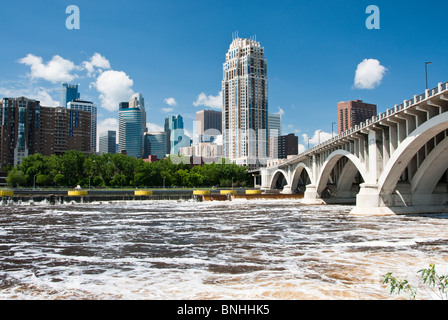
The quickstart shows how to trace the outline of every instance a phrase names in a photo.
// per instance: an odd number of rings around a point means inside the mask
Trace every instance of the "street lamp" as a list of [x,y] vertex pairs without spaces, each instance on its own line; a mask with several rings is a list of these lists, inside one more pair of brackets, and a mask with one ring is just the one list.
[[337,122],[332,122],[332,139],[334,136],[334,126],[336,123]]
[[428,89],[428,83],[427,70],[427,66],[431,64],[431,62],[425,62],[425,71],[426,85],[426,89]]

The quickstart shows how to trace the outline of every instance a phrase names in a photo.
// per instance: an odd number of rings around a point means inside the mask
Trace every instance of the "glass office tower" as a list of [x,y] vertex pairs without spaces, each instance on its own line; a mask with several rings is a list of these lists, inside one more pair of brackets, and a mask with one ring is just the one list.
[[142,114],[142,110],[139,108],[131,108],[128,102],[122,102],[119,106],[119,153],[125,153],[129,156],[137,158],[142,158],[143,154],[143,137]]
[[159,159],[163,159],[167,153],[166,149],[167,143],[167,136],[166,132],[146,132],[144,136],[145,150],[144,155],[144,159],[151,155],[155,155]]
[[74,85],[65,83],[62,83],[62,88],[60,94],[60,106],[65,108],[67,107],[67,103],[74,100],[80,99],[80,94],[78,90],[78,84]]
[[108,130],[110,131],[103,132],[100,134],[99,141],[99,153],[102,154],[108,153],[113,154],[117,153],[116,152],[116,131]]
[[167,154],[179,154],[180,148],[190,146],[190,137],[186,136],[184,130],[183,119],[181,115],[173,116],[166,117],[165,121],[165,125],[164,130],[167,134]]

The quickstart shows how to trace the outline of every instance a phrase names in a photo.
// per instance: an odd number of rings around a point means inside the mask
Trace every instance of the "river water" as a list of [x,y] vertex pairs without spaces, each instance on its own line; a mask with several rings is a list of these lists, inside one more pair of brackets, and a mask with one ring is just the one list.
[[[54,205],[40,204],[11,205],[0,207],[0,299],[242,299],[364,299],[395,299],[381,283],[382,275],[392,271],[397,277],[408,279],[412,284],[419,285],[418,270],[434,262],[440,273],[448,274],[448,214],[375,217],[349,216],[351,206],[306,206],[295,200],[236,200],[229,202],[152,201]],[[435,295],[421,287],[416,299],[434,299]]]

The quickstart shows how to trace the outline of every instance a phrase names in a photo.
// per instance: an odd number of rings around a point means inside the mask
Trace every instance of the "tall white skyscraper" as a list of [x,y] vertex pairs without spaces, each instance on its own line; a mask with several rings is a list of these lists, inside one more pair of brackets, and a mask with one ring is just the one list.
[[223,79],[222,83],[223,101],[222,128],[223,132],[224,156],[239,165],[246,165],[252,167],[265,164],[268,156],[268,91],[267,62],[264,55],[264,48],[260,46],[260,43],[252,39],[243,39],[236,36],[232,42],[226,55],[226,60],[223,66]]

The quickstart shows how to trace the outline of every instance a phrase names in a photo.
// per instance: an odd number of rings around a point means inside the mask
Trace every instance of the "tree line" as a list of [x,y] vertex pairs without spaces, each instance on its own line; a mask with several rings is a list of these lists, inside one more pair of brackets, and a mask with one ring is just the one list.
[[181,161],[177,155],[154,162],[148,162],[121,154],[87,155],[78,151],[71,150],[61,155],[44,156],[40,154],[33,154],[23,159],[21,164],[8,171],[7,182],[10,187],[74,187],[79,185],[83,187],[204,187],[230,187],[233,181],[233,186],[248,187],[253,186],[253,180],[246,167],[239,166],[227,163],[223,160],[219,163],[214,163],[192,166],[189,161]]

